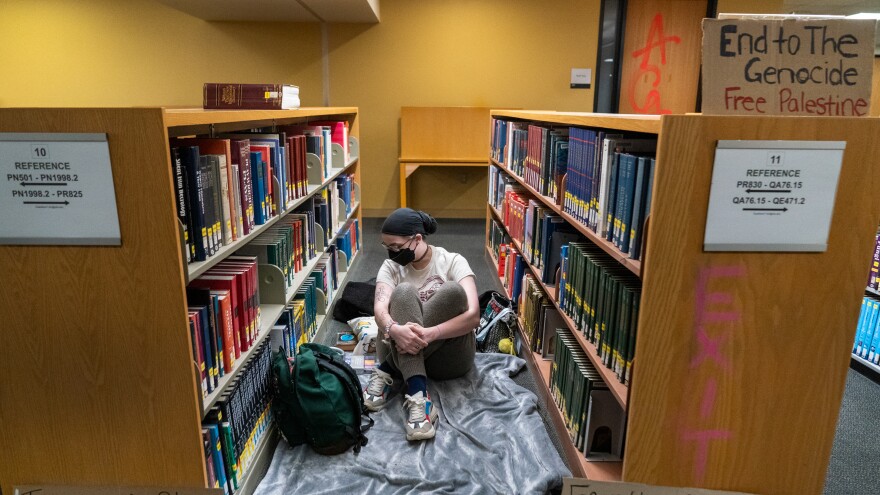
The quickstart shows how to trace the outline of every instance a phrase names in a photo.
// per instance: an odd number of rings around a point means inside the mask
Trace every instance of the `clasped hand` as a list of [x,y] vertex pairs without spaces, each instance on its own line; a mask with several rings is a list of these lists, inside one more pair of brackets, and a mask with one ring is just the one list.
[[417,323],[408,322],[402,325],[392,325],[390,332],[391,336],[395,343],[399,352],[414,355],[418,353],[436,339],[436,327],[426,328]]

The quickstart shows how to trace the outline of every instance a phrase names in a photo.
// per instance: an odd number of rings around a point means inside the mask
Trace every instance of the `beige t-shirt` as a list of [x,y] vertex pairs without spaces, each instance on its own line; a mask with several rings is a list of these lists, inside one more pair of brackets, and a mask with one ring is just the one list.
[[420,270],[413,268],[411,263],[406,266],[402,266],[390,260],[385,260],[380,268],[376,280],[388,284],[393,288],[404,282],[410,283],[417,287],[421,301],[426,302],[437,290],[442,284],[450,280],[458,283],[467,276],[475,276],[464,256],[456,253],[451,253],[441,247],[431,246],[433,251],[431,260],[427,266]]

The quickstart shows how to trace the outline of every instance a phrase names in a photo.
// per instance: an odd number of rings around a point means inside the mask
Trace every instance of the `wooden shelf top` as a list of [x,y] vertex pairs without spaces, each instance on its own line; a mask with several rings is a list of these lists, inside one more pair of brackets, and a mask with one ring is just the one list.
[[627,254],[622,252],[612,243],[600,236],[559,207],[552,199],[541,194],[533,188],[520,177],[513,173],[506,167],[502,165],[494,159],[490,159],[491,163],[502,169],[506,173],[513,178],[535,198],[540,201],[547,207],[567,221],[567,222],[590,241],[595,244],[635,275],[641,278],[641,261],[629,258]]
[[657,115],[611,114],[579,112],[536,111],[515,110],[492,110],[491,117],[505,117],[517,119],[539,121],[551,124],[605,128],[617,130],[655,134],[659,134],[661,127],[661,117]]
[[344,115],[352,115],[358,113],[358,107],[308,107],[292,110],[208,110],[200,108],[162,108],[166,127],[174,127],[200,125],[249,122],[280,121],[291,120],[315,117],[321,119]]
[[484,157],[460,158],[427,157],[422,158],[418,157],[399,157],[399,162],[406,163],[435,164],[477,164],[484,167],[486,165],[486,161]]

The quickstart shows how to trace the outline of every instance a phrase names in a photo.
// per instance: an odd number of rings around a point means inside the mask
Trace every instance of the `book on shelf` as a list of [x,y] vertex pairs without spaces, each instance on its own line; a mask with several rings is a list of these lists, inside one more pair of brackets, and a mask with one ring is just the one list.
[[238,375],[234,384],[225,390],[214,406],[207,413],[202,424],[203,431],[209,432],[210,449],[206,451],[206,464],[208,477],[216,480],[215,487],[224,489],[226,493],[232,493],[240,488],[242,480],[252,466],[258,445],[268,431],[272,420],[271,401],[273,395],[271,389],[270,378],[272,350],[268,342],[263,342],[254,352],[253,357]]
[[251,346],[259,330],[259,300],[257,272],[257,259],[253,257],[231,256],[189,283],[187,290],[192,340],[194,359],[198,359],[199,370],[204,369],[202,388],[203,397],[208,395],[218,384],[219,377],[232,371],[237,365],[237,361]]
[[333,160],[332,154],[333,132],[337,123],[327,123],[329,125],[300,124],[292,125],[279,126],[278,130],[289,135],[299,135],[304,137],[305,152],[313,154],[320,160],[322,176],[325,179],[330,176]]
[[[652,155],[656,149],[656,139],[632,137],[576,127],[561,128],[545,124],[510,122],[495,118],[489,153],[511,173],[517,176],[550,203],[558,205],[577,222],[604,237],[630,258],[640,259],[644,224],[650,213],[650,197],[652,186],[654,161]],[[499,192],[505,182],[502,171],[493,167],[490,171],[490,203],[497,207],[501,203]],[[534,229],[540,223],[541,217],[531,217],[527,227]],[[534,246],[524,247],[524,253],[530,261]],[[531,237],[526,236],[527,245]]]
[[257,109],[280,110],[296,109],[300,107],[300,94],[298,86],[286,84],[252,84],[230,83],[203,83],[203,109]]
[[505,230],[493,219],[490,221],[489,236],[489,247],[497,262],[500,264],[501,260],[500,256],[503,245],[506,249],[506,245],[510,243],[510,239],[507,235]]
[[528,348],[533,352],[540,349],[540,326],[542,322],[540,312],[543,305],[548,304],[546,295],[540,285],[531,274],[527,273],[524,278],[523,287],[522,299],[518,307],[518,315],[520,319],[521,328],[526,339]]
[[554,356],[548,385],[553,398],[563,417],[563,421],[574,446],[590,460],[618,461],[622,458],[624,435],[625,413],[616,402],[601,377],[572,334],[567,328],[561,327],[556,329]]
[[572,242],[567,245],[565,264],[564,286],[560,286],[558,300],[562,309],[574,322],[577,329],[596,347],[597,355],[607,368],[613,370],[621,383],[629,383],[631,372],[638,317],[640,290],[640,281],[598,247],[588,242]]
[[343,151],[344,162],[348,163],[351,158],[349,146],[349,125],[347,121],[338,121],[320,120],[311,122],[309,123],[312,125],[330,128],[330,136],[331,142],[339,145]]
[[879,231],[875,238],[875,243],[868,279],[867,288],[876,291],[880,290],[880,231]]
[[874,364],[880,364],[880,324],[880,302],[874,297],[865,296],[863,299],[854,342],[852,353]]
[[[184,239],[187,249],[187,262],[204,261],[217,253],[222,246],[228,245],[251,232],[255,225],[263,224],[274,214],[271,210],[272,203],[267,196],[268,167],[263,158],[268,154],[257,145],[252,153],[250,141],[210,138],[175,139],[170,140],[172,165],[175,178],[178,217],[184,227]],[[254,211],[255,197],[258,208]]]

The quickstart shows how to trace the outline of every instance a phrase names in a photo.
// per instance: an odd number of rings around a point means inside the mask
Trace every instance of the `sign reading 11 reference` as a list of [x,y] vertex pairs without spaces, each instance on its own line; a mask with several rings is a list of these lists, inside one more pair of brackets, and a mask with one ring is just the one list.
[[0,133],[0,244],[15,245],[120,245],[120,235],[116,202],[107,138],[106,134],[68,133]]
[[826,251],[838,181],[846,142],[840,141],[730,141],[720,140],[716,149],[704,243],[704,251],[759,251],[822,252]]

